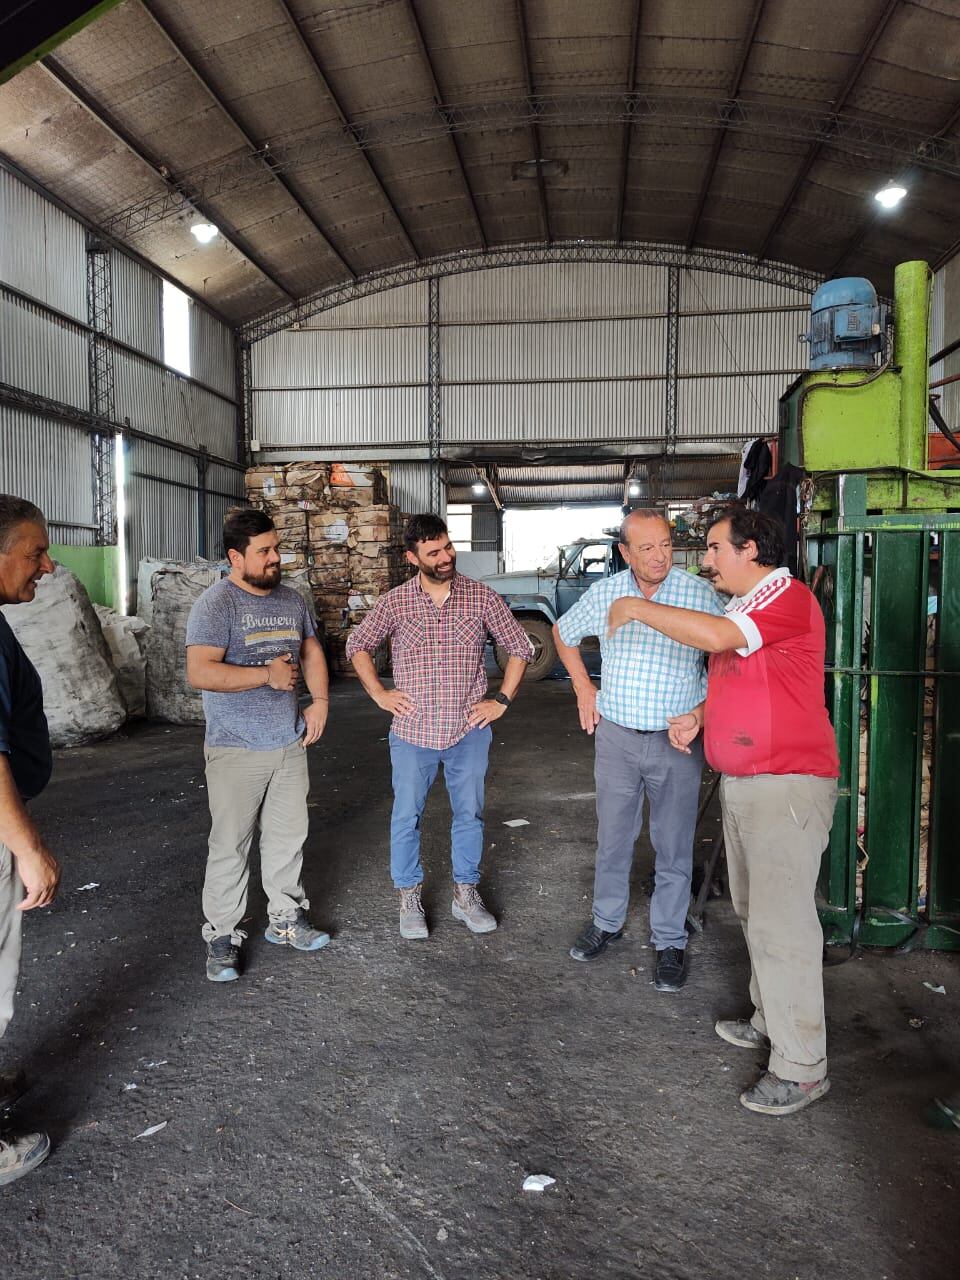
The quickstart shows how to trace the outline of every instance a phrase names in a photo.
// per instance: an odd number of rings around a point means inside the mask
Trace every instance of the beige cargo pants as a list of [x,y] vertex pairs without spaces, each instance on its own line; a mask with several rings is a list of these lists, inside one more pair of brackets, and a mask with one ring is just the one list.
[[815,888],[823,852],[828,843],[837,793],[836,781],[812,776],[767,774],[748,777],[722,776],[721,787],[723,826],[731,900],[745,935],[751,963],[750,996],[755,1009],[750,1023],[771,1041],[769,1069],[782,1079],[799,1082],[818,1082],[827,1072],[822,966],[823,936],[815,905]]
[[202,902],[205,919],[202,934],[207,942],[216,937],[234,934],[246,912],[251,844],[259,822],[261,874],[271,922],[294,917],[298,909],[309,909],[302,883],[303,846],[308,833],[307,797],[309,786],[306,749],[297,741],[286,747],[266,752],[227,747],[204,747],[207,788],[212,821]]
[[0,843],[0,1038],[4,1033],[13,1015],[14,998],[18,981],[21,951],[21,928],[23,913],[16,909],[23,896],[23,889],[11,851]]

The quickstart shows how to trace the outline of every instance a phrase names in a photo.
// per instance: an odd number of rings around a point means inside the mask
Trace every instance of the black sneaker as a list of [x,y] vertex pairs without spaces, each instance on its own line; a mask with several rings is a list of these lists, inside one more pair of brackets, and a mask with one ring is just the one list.
[[578,961],[589,961],[597,958],[606,948],[609,943],[623,937],[623,930],[611,931],[606,931],[598,927],[591,921],[583,930],[576,940],[569,953],[572,958]]
[[0,1112],[11,1108],[27,1091],[28,1085],[25,1075],[21,1070],[6,1072],[0,1072]]
[[231,935],[221,935],[207,942],[206,977],[213,982],[226,982],[238,979],[240,975],[240,947],[234,943]]
[[683,987],[687,976],[686,951],[678,948],[670,947],[657,952],[654,985],[657,990],[671,992],[679,991]]

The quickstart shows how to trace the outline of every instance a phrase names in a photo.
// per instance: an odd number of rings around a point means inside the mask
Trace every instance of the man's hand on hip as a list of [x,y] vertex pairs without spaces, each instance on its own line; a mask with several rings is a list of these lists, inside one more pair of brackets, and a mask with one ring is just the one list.
[[601,718],[596,706],[598,691],[592,681],[585,684],[574,686],[581,727],[588,735],[592,735]]
[[383,689],[373,697],[377,706],[395,716],[410,714],[416,709],[416,705],[412,697],[403,691],[397,689],[389,690]]
[[467,722],[470,728],[485,727],[502,716],[508,710],[506,706],[491,699],[483,699],[472,707]]
[[56,894],[61,874],[61,868],[55,857],[45,848],[41,848],[28,854],[15,855],[17,871],[25,889],[25,897],[17,906],[18,910],[24,911],[50,905]]
[[700,719],[693,711],[676,716],[667,718],[668,727],[668,740],[673,747],[687,754],[691,754],[690,745],[696,738],[700,730]]
[[266,664],[269,687],[277,691],[294,691],[299,675],[299,668],[291,655],[286,654],[275,658]]
[[313,702],[304,709],[303,713],[306,729],[301,741],[304,748],[308,747],[317,741],[323,735],[328,715],[328,704],[326,700]]

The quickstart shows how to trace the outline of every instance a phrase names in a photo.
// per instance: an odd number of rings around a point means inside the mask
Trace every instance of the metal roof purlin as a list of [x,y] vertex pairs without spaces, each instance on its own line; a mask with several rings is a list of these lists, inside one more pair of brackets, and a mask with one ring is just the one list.
[[488,246],[488,242],[464,161],[460,143],[456,132],[452,127],[442,90],[439,84],[431,57],[424,38],[415,0],[405,0],[406,7],[430,82],[437,110],[449,130],[449,135],[456,157],[459,174],[466,198],[469,204],[480,244],[485,250]]
[[539,209],[542,239],[548,244],[552,241],[549,219],[549,213],[543,176],[542,162],[545,158],[542,153],[540,134],[537,118],[539,114],[538,101],[534,96],[529,50],[524,0],[515,0],[521,57],[521,64],[524,80],[525,92],[532,114],[530,129],[534,150],[534,162],[536,166],[536,183],[539,201]]
[[353,140],[382,198],[390,210],[412,255],[419,259],[421,255],[403,218],[388,190],[380,172],[361,141],[361,132],[358,126],[352,123],[346,114],[338,97],[329,81],[312,44],[307,40],[286,0],[277,0],[300,44],[310,60],[316,76],[334,108],[342,127]]
[[874,49],[884,33],[890,21],[903,0],[887,0],[883,12],[867,38],[837,95],[831,103],[831,117],[823,138],[812,143],[796,175],[788,193],[765,235],[757,256],[761,259],[765,258],[776,235],[792,208],[800,188],[820,154],[823,146],[832,140],[834,122],[845,105]]
[[[686,241],[686,246],[689,250],[696,241],[698,230],[719,159],[727,133],[727,127],[725,123],[720,126],[715,138]],[[730,101],[731,111],[739,96],[744,76],[754,44],[766,0],[756,0],[750,23],[742,44],[738,67],[734,77],[730,93]]]
[[461,251],[378,270],[352,281],[319,290],[282,309],[271,311],[237,329],[240,341],[249,345],[347,302],[409,284],[481,270],[559,262],[608,263],[641,266],[671,266],[731,275],[796,289],[808,298],[823,281],[823,275],[797,267],[769,260],[761,262],[745,254],[702,248],[688,251],[678,244],[579,240],[574,243],[532,244],[497,247],[484,251]]
[[309,210],[286,178],[276,170],[270,162],[268,148],[252,138],[243,124],[185,51],[151,7],[147,0],[140,0],[141,7],[164,38],[177,58],[187,67],[198,84],[238,133],[252,153],[260,158],[274,180],[285,192],[302,215],[310,224],[321,239],[326,249],[349,275],[356,277],[355,271],[331,241],[325,230]]
[[[193,208],[209,222],[215,222],[223,237],[245,258],[282,294],[292,302],[296,301],[295,297],[263,261],[241,233],[236,230],[218,214],[214,214],[199,197],[193,195],[188,187],[169,172],[165,165],[151,155],[102,105],[94,101],[78,82],[52,57],[47,57],[39,63],[50,77],[58,83],[81,107],[157,177],[163,182],[180,207],[185,204]],[[115,234],[110,223],[104,229],[111,237]]]
[[[622,241],[622,234],[629,166],[633,122],[632,117],[623,123],[622,132],[620,174],[614,239]],[[642,14],[643,0],[635,0],[635,4],[631,29],[631,39],[630,55],[626,81],[627,95],[633,95],[636,88],[636,71],[637,67],[639,34]]]
[[[679,131],[725,128],[743,134],[812,142],[828,140],[833,147],[895,166],[909,163],[952,178],[960,177],[960,139],[934,137],[883,121],[823,114],[803,104],[773,104],[702,97],[686,98],[641,92],[622,94],[539,95],[534,104],[526,98],[458,106],[446,104],[444,120],[433,108],[427,113],[409,113],[353,126],[305,132],[270,153],[271,173],[284,172],[352,153],[358,147],[363,151],[434,139],[448,134],[527,128],[536,120],[558,127],[594,124],[610,127],[637,120]],[[186,174],[201,198],[256,186],[271,180],[260,155],[244,154]],[[143,197],[115,213],[107,224],[118,234],[131,234],[168,217],[182,206],[183,197],[170,187],[164,194]]]

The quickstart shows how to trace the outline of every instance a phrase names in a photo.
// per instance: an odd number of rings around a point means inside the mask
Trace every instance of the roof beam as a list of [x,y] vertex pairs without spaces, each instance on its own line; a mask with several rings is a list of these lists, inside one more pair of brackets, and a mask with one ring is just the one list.
[[455,153],[462,186],[471,211],[480,245],[485,249],[489,246],[472,187],[467,174],[460,140],[453,127],[453,120],[445,104],[445,100],[424,38],[415,0],[405,0],[407,10],[430,82],[435,103],[438,111],[449,131],[449,137]]
[[[828,276],[835,275],[843,263],[884,215],[879,210],[861,223],[829,270]],[[931,142],[949,136],[960,123],[960,102],[933,136]],[[960,248],[960,240],[956,240],[933,265],[935,270],[955,255]],[[916,167],[909,167],[899,175],[901,183],[906,186],[920,177],[920,170]]]
[[256,141],[248,132],[239,119],[180,45],[168,28],[153,10],[147,0],[140,0],[141,7],[161,34],[175,55],[188,69],[199,86],[229,121],[251,151],[260,155],[264,166],[304,218],[308,221],[322,241],[325,248],[347,275],[356,279],[356,272],[329,238],[325,230],[307,208],[289,180],[277,172],[270,163],[263,144]]
[[[623,123],[622,130],[620,173],[614,238],[619,242],[622,241],[622,236],[632,133],[632,118]],[[635,92],[639,34],[641,22],[643,0],[635,0],[630,41],[630,54],[626,82],[627,93],[631,95]]]
[[[530,126],[530,130],[534,149],[534,160],[536,167],[536,177],[542,238],[546,244],[552,243],[546,194],[542,168],[543,158],[539,127],[534,121]],[[526,97],[535,110],[535,105],[524,0],[516,0],[516,9],[521,57],[521,63]]]
[[[700,223],[727,133],[727,127],[725,122],[717,132],[702,184],[696,208],[691,222],[686,241],[686,248],[690,250],[695,242]],[[739,97],[743,79],[763,13],[765,0],[756,0],[749,26],[741,46],[740,58],[730,93],[730,103],[731,109]]]
[[[831,104],[832,115],[836,116],[841,112],[854,88],[858,79],[894,14],[901,4],[901,0],[886,0],[883,11],[860,51],[843,84]],[[757,256],[761,260],[766,258],[772,243],[781,226],[791,210],[796,196],[825,145],[823,141],[819,140],[810,145],[786,197],[766,233]]]
[[112,115],[103,105],[96,102],[87,92],[54,58],[48,57],[40,63],[49,76],[53,79],[94,119],[170,189],[182,197],[207,221],[215,224],[223,237],[267,279],[290,303],[296,303],[296,298],[266,264],[243,236],[203,201],[193,196],[187,186],[179,181],[159,159],[151,155]]
[[503,511],[503,504],[499,495],[497,485],[486,468],[478,466],[476,469],[482,480],[485,484],[498,511]]
[[358,153],[379,192],[382,199],[389,209],[412,256],[419,261],[421,257],[409,230],[376,165],[360,141],[356,127],[348,118],[341,103],[327,77],[312,45],[308,42],[286,0],[276,0],[284,13],[301,47],[309,59],[319,82],[330,101],[345,132],[354,139]]

